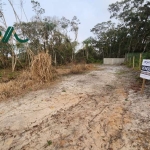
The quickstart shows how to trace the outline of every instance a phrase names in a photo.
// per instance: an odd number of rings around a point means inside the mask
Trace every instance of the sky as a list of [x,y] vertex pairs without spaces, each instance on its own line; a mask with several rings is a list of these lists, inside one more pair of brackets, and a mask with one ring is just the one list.
[[[109,3],[110,4],[114,3],[118,0],[38,0],[39,3],[40,1],[41,7],[45,9],[45,13],[44,16],[51,16],[51,17],[55,16],[59,18],[63,17],[63,16],[71,20],[75,15],[80,20],[81,24],[79,26],[78,39],[79,43],[91,36],[93,35],[90,31],[96,24],[110,20],[110,14],[108,10]],[[6,20],[8,26],[13,26],[13,24],[16,20],[11,7],[7,0],[1,0],[5,3],[4,8],[4,13]],[[26,15],[28,19],[29,22],[31,18],[33,15],[34,17],[34,13],[32,10],[31,0],[23,0],[24,2],[23,4]],[[20,8],[20,0],[12,0],[14,6],[18,15],[23,21],[27,21]]]

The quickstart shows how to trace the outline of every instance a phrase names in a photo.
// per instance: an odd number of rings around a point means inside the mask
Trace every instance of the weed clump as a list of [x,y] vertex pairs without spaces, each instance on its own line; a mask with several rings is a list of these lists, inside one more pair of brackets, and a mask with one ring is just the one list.
[[[57,76],[56,70],[52,67],[51,62],[51,57],[46,53],[41,53],[34,57],[34,58],[29,69],[22,72],[19,77],[14,80],[12,80],[6,83],[1,83],[0,90],[0,100],[1,100],[14,96],[21,94],[24,90],[32,89],[32,87],[37,88],[35,87],[39,86],[39,83],[43,83],[51,81]],[[11,76],[12,78],[12,75]]]
[[42,81],[45,82],[53,80],[56,76],[57,75],[56,71],[51,64],[51,56],[48,55],[50,54],[45,53],[41,53],[39,54],[36,56],[35,56],[33,61],[31,65],[31,74],[33,79],[38,81]]

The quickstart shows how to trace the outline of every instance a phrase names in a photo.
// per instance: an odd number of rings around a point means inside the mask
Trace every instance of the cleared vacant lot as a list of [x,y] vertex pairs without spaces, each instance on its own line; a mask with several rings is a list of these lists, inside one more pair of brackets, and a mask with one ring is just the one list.
[[40,150],[44,149],[51,150],[139,150],[150,150],[150,99],[147,87],[144,95],[140,95],[140,85],[135,77],[135,73],[123,66],[100,66],[94,71],[84,74],[63,77],[62,81],[56,85],[54,85],[47,89],[39,91],[32,92],[20,98],[12,98],[8,101],[0,103],[0,150]]

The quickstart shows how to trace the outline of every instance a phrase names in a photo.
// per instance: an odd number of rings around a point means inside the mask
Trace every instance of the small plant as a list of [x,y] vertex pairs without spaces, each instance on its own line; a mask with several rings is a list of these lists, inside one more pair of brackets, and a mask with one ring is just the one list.
[[63,88],[62,92],[66,92],[65,88],[64,90]]
[[50,140],[47,141],[48,146],[52,145],[52,141]]
[[106,87],[108,90],[112,90],[116,88],[115,87],[111,85],[106,85]]

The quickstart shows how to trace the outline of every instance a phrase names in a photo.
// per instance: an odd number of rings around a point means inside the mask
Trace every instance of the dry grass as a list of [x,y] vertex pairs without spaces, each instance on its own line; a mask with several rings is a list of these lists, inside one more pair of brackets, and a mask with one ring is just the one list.
[[40,53],[39,55],[35,56],[35,57],[31,65],[31,67],[29,70],[23,71],[17,79],[9,81],[10,82],[5,83],[1,83],[0,88],[0,100],[1,100],[14,96],[16,96],[24,92],[29,90],[33,87],[34,88],[40,84],[40,83],[44,84],[43,83],[51,81],[57,76],[56,70],[51,66],[51,59],[49,55],[45,53]]
[[[11,97],[20,95],[29,91],[31,91],[31,89],[35,90],[45,86],[47,85],[44,83],[52,83],[49,81],[52,81],[57,75],[56,71],[51,65],[51,59],[48,54],[42,53],[38,54],[40,55],[35,56],[30,69],[28,70],[23,71],[15,80],[12,80],[6,83],[1,83],[0,86],[0,100],[3,100]],[[69,67],[71,68],[66,71],[66,69],[62,69],[61,73],[58,72],[60,75],[73,73],[74,74],[82,73],[83,72],[87,70],[89,70],[93,68],[93,65],[81,64],[77,64],[79,65],[72,65]]]
[[74,74],[78,74],[83,72],[87,70],[91,70],[93,67],[93,65],[89,64],[79,64],[75,65],[72,65],[70,71],[70,72]]
[[45,53],[41,53],[39,54],[36,56],[35,56],[31,66],[31,74],[33,79],[39,81],[45,82],[50,81],[54,79],[56,75],[56,70],[52,67],[51,62],[51,56],[50,58],[49,54]]
[[27,80],[27,76],[24,76],[24,72],[18,79],[9,81],[10,82],[5,83],[1,83],[0,90],[0,100],[1,100],[14,96],[21,94],[22,92],[23,91],[28,88],[31,87],[32,87],[32,86],[35,82],[31,79],[28,78]]

